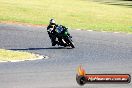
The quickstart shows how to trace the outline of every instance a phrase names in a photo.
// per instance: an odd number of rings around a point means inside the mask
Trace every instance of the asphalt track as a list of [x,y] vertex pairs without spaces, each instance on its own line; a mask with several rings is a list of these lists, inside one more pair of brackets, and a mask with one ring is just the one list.
[[[41,55],[45,55],[49,57],[48,59],[45,59],[33,61],[28,61],[13,63],[9,62],[5,63],[0,63],[0,88],[79,88],[81,87],[77,84],[75,78],[76,74],[76,70],[79,65],[82,64],[87,73],[127,73],[131,75],[132,75],[132,35],[123,33],[92,32],[86,31],[73,30],[69,30],[73,37],[73,40],[75,44],[76,48],[74,49],[69,49],[56,46],[57,47],[51,47],[51,44],[47,33],[45,28],[41,27],[28,26],[5,24],[0,24],[0,48],[8,49],[13,50],[17,50],[31,52],[36,53]],[[85,85],[81,88],[132,88],[132,83],[128,84],[89,84]]]

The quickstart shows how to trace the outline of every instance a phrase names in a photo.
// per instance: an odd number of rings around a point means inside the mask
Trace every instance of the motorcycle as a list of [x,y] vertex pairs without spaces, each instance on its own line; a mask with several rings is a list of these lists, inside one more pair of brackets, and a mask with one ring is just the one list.
[[62,46],[67,47],[68,46],[72,48],[75,48],[74,44],[71,38],[72,38],[68,33],[66,30],[65,32],[63,28],[60,24],[55,30],[57,34],[58,44],[58,46]]

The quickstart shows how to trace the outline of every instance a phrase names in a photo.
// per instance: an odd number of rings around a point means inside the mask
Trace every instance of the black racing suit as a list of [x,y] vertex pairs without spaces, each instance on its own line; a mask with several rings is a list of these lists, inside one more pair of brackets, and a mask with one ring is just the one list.
[[57,44],[56,37],[56,31],[55,30],[57,26],[56,24],[49,24],[47,28],[47,31],[51,40],[52,46],[55,46]]

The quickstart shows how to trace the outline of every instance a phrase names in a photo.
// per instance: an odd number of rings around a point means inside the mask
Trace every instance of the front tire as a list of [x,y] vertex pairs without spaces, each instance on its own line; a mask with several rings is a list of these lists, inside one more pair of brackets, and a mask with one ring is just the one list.
[[75,48],[73,41],[72,43],[71,41],[70,46],[73,48]]
[[68,38],[69,45],[73,48],[75,48],[73,41],[72,42],[71,38]]

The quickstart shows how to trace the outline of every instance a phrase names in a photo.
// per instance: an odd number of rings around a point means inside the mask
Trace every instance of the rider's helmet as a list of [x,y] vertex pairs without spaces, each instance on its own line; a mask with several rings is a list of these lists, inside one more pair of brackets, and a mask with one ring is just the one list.
[[51,25],[55,25],[56,23],[54,19],[50,19],[50,23]]

